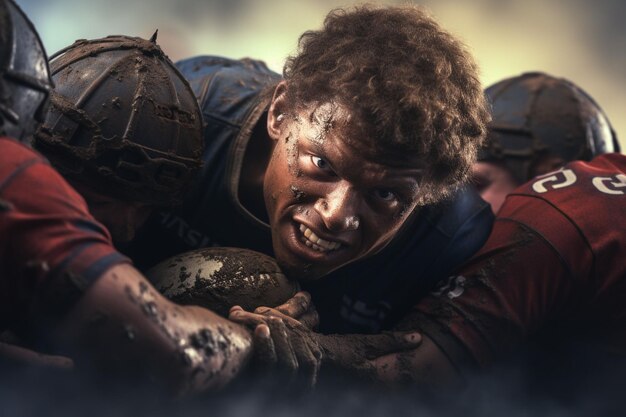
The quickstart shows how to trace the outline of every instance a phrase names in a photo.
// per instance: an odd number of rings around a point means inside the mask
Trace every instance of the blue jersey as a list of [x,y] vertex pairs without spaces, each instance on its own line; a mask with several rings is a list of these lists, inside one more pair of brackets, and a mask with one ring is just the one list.
[[[247,144],[255,129],[263,128],[274,87],[280,79],[279,75],[271,71],[261,62],[248,59],[234,60],[219,57],[201,56],[178,62],[177,67],[189,81],[199,101],[205,124],[205,143],[204,164],[180,210],[156,212],[127,253],[141,266],[150,266],[172,255],[201,247],[212,246],[243,247],[273,255],[269,225],[254,216],[240,203],[238,192],[240,175]],[[489,207],[471,188],[460,191],[447,201],[424,208],[405,225],[402,232],[382,251],[373,257],[348,265],[307,286],[320,315],[322,332],[376,332],[390,326],[438,282],[447,276],[481,247],[490,232],[493,218]]]

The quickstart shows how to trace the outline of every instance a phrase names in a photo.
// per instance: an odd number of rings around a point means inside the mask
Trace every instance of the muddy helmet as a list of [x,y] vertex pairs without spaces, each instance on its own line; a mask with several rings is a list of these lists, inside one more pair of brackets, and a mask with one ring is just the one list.
[[540,159],[548,155],[559,157],[565,162],[576,160],[590,160],[596,155],[612,152],[619,152],[619,143],[607,117],[595,101],[582,89],[570,81],[539,72],[533,72],[503,80],[487,88],[485,92],[492,106],[493,119],[489,126],[487,141],[479,156],[479,160],[504,163],[511,171],[517,180],[522,183],[534,176],[533,169]]
[[51,95],[51,104],[43,124],[35,136],[35,145],[66,178],[83,183],[94,190],[124,200],[156,205],[174,205],[181,202],[187,184],[200,166],[203,146],[202,133],[202,119],[198,103],[188,83],[156,43],[156,32],[151,40],[125,36],[112,36],[95,40],[79,40],[51,57],[50,65],[55,88]]
[[28,18],[12,0],[0,0],[0,136],[9,136],[27,143],[31,141],[32,135],[37,123],[42,121],[52,84],[50,77],[46,53],[42,43],[33,25]]

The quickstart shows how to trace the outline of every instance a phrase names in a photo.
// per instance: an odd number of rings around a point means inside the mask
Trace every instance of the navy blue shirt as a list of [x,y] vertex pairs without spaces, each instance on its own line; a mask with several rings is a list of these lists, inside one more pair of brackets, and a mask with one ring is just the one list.
[[[248,59],[238,60],[201,55],[175,64],[188,80],[199,101],[205,124],[205,142],[204,165],[180,209],[155,213],[127,253],[141,266],[146,267],[175,254],[206,246],[231,246],[248,248],[272,255],[270,227],[252,215],[239,201],[238,190],[243,157],[252,132],[265,117],[273,90],[280,77],[261,62]],[[469,187],[459,191],[447,201],[423,208],[409,219],[399,234],[384,250],[372,257],[346,266],[307,286],[320,315],[322,332],[376,332],[391,326],[426,293],[478,250],[488,237],[493,220],[490,207]]]

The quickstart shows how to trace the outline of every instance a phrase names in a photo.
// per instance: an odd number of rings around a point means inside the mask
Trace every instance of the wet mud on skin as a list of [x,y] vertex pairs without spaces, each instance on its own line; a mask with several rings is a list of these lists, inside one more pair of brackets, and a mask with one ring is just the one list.
[[[347,114],[346,110],[335,102],[329,102],[320,105],[314,108],[309,115],[308,122],[312,125],[314,129],[307,131],[306,138],[314,144],[319,149],[323,148],[325,142],[328,134],[335,126],[335,122],[336,118]],[[290,130],[285,138],[285,142],[290,145],[287,159],[290,170],[295,177],[300,177],[301,173],[298,164],[299,153],[298,144],[298,138],[302,137],[302,132],[304,125],[304,120],[298,115],[292,115],[293,123]]]
[[198,305],[209,309],[225,317],[232,306],[239,305],[250,312],[261,305],[273,307],[283,303],[294,295],[299,289],[297,282],[288,280],[271,257],[251,251],[232,248],[204,248],[168,259],[148,271],[147,276],[162,294],[176,303]]
[[[192,369],[188,386],[208,385],[214,378],[222,373],[227,365],[233,353],[239,353],[240,349],[237,345],[230,342],[233,338],[234,327],[229,325],[217,325],[215,329],[203,328],[186,335],[177,330],[175,321],[168,322],[168,316],[176,317],[180,315],[176,306],[170,311],[160,310],[155,301],[155,294],[145,284],[141,283],[136,292],[129,286],[125,286],[125,293],[132,302],[137,305],[145,316],[156,324],[161,333],[172,343],[176,346],[178,360],[186,366]],[[134,342],[139,337],[131,324],[124,324],[121,332],[129,342]],[[237,372],[238,368],[234,368],[233,373]],[[187,388],[183,388],[183,393]]]
[[325,103],[319,106],[311,113],[309,121],[311,124],[317,128],[314,132],[312,136],[308,136],[308,139],[312,141],[318,147],[322,148],[328,134],[335,125],[334,121],[337,116],[346,113],[344,109],[340,107],[337,103],[329,102],[330,103]]
[[302,191],[296,186],[291,184],[290,189],[295,199],[298,201],[302,200],[306,195],[303,191]]

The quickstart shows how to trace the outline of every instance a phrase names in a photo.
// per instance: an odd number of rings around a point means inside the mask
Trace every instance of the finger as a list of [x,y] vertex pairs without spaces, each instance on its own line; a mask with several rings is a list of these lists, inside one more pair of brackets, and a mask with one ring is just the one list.
[[305,388],[310,388],[314,387],[316,383],[321,362],[321,356],[316,356],[313,352],[314,345],[307,343],[306,339],[299,337],[292,339],[292,344],[299,366],[299,380],[304,384]]
[[312,330],[316,330],[318,328],[319,324],[319,316],[316,310],[310,310],[307,312],[299,318],[300,323],[308,328]]
[[235,311],[245,311],[242,307],[238,305],[235,305],[231,307],[229,311],[229,314],[233,313]]
[[239,309],[233,311],[229,314],[228,319],[236,323],[246,326],[250,328],[255,328],[259,325],[266,324],[266,317],[261,315],[256,314],[245,311],[243,309]]
[[0,342],[0,360],[10,363],[21,364],[46,368],[64,370],[70,370],[74,368],[74,363],[71,358],[55,355],[49,355],[38,352],[17,345],[9,344],[11,343]]
[[298,320],[284,314],[276,309],[265,307],[259,307],[255,309],[254,313],[260,315],[267,317],[276,317],[281,319],[285,322],[290,324],[293,326],[298,326],[301,324]]
[[275,347],[272,339],[270,335],[270,328],[265,324],[260,324],[255,329],[253,333],[254,359],[254,363],[256,368],[261,370],[262,369],[266,370],[275,368],[277,363],[277,357]]
[[301,291],[297,293],[285,303],[275,308],[275,309],[288,316],[297,319],[306,312],[307,312],[312,305],[311,302],[311,297],[309,293],[304,291]]
[[278,367],[286,371],[291,374],[295,374],[298,369],[298,363],[285,323],[280,319],[276,317],[268,317],[267,322],[272,340],[273,340],[276,352]]
[[373,359],[389,354],[415,349],[421,344],[422,337],[420,333],[414,332],[384,332],[384,333],[373,335],[368,335],[360,342],[364,358]]
[[278,317],[289,323],[293,325],[301,324],[312,330],[316,330],[319,325],[319,316],[317,312],[314,307],[310,305],[309,309],[300,316],[296,318],[290,316],[284,313],[284,310],[282,311],[277,308],[276,309],[263,306],[261,307],[257,307],[253,313],[268,316],[273,316]]

